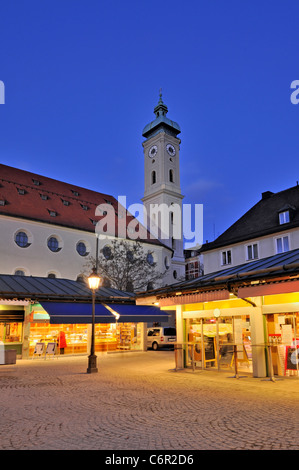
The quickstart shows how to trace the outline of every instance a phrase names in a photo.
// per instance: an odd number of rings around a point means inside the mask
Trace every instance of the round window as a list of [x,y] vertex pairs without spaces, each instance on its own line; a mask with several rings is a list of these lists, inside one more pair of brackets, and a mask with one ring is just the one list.
[[28,237],[26,233],[22,231],[20,231],[16,233],[15,238],[15,243],[20,247],[25,248],[23,247],[28,247],[30,244],[28,240]]
[[87,248],[84,242],[78,242],[76,248],[77,251],[80,256],[85,256],[89,253],[87,253]]
[[107,245],[103,248],[102,252],[104,257],[108,260],[112,259],[113,255],[112,257],[112,252],[111,247],[110,247]]
[[57,238],[53,236],[52,236],[48,239],[47,244],[48,248],[53,252],[55,252],[59,251],[59,243]]

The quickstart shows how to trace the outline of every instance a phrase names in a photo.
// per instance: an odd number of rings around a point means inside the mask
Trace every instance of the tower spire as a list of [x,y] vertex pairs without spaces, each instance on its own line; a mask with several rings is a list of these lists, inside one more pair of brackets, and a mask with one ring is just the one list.
[[166,116],[167,112],[168,112],[168,108],[167,107],[164,103],[162,99],[162,88],[160,88],[159,93],[159,98],[158,105],[154,108],[154,112],[156,116],[157,117],[162,116]]

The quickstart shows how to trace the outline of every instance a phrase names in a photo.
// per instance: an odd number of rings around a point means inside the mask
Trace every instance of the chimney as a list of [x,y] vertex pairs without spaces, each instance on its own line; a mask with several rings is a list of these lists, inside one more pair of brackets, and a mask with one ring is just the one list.
[[262,195],[262,200],[264,200],[270,198],[274,193],[270,191],[265,191],[267,192],[263,192]]

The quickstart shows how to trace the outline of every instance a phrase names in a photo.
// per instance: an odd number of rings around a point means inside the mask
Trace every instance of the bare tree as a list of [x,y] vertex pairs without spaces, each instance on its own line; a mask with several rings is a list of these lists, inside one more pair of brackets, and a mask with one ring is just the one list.
[[[129,242],[122,240],[113,240],[101,250],[98,257],[98,274],[103,277],[104,282],[103,285],[110,286],[119,290],[131,292],[143,291],[158,287],[159,281],[163,278],[165,271],[162,273],[157,270],[157,264],[154,260],[152,251],[145,250],[139,241]],[[96,261],[93,257],[89,257],[87,262],[84,267],[84,275],[89,274],[92,267],[96,265]]]

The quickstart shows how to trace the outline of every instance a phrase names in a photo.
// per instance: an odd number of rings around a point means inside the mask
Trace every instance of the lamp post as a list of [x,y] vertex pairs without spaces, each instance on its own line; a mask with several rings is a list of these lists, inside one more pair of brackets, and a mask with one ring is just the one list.
[[97,274],[95,267],[92,272],[88,279],[89,288],[90,288],[92,292],[92,328],[91,347],[90,354],[88,357],[88,364],[87,373],[93,373],[98,372],[97,365],[97,357],[95,354],[95,336],[94,332],[95,322],[95,292],[99,287],[101,279]]

